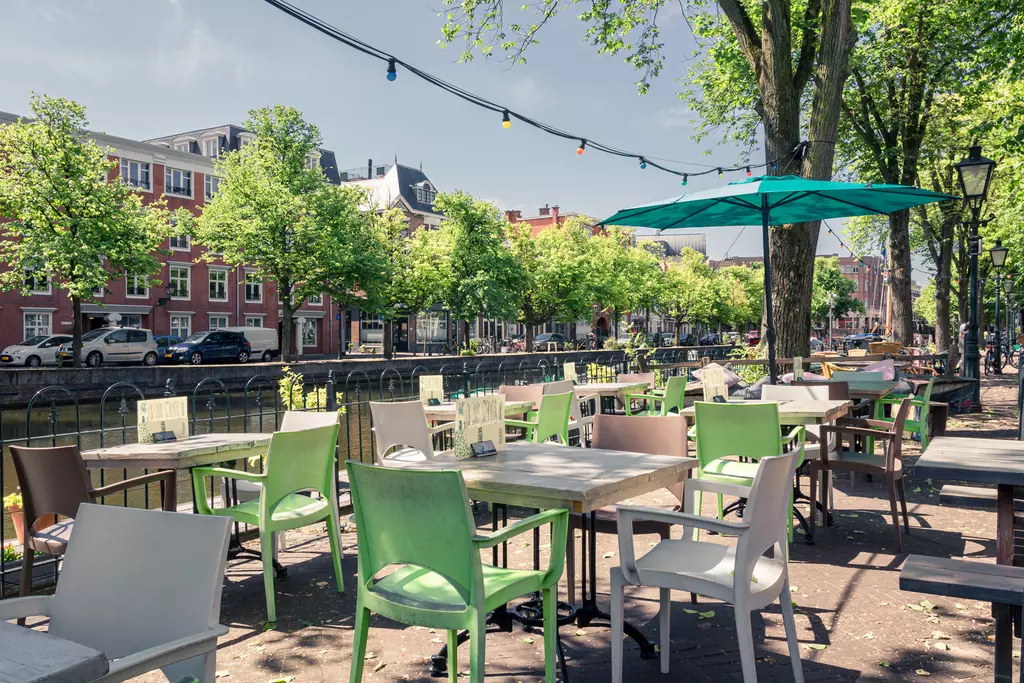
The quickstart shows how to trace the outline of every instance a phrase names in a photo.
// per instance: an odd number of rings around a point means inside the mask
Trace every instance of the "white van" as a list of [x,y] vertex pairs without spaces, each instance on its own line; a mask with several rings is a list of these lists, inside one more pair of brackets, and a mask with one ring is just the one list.
[[243,333],[251,347],[250,359],[268,362],[280,356],[280,350],[277,330],[273,328],[237,326],[218,328],[222,330]]

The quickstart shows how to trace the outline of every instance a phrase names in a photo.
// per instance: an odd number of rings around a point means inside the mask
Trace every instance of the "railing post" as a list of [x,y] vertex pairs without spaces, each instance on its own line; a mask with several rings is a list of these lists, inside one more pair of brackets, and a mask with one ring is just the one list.
[[470,395],[469,379],[468,368],[468,363],[464,360],[462,372],[463,382],[463,394],[467,399]]
[[172,378],[168,378],[165,384],[164,397],[172,397],[175,395],[175,391]]
[[328,377],[325,388],[326,397],[325,404],[325,410],[328,412],[337,412],[334,370],[330,370],[328,373]]

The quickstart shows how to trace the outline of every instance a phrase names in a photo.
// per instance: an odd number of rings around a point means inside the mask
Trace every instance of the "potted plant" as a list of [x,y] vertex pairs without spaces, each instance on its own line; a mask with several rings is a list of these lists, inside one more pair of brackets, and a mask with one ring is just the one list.
[[[24,527],[23,500],[20,488],[9,494],[3,497],[2,502],[5,510],[10,513],[17,540],[19,544],[24,544]],[[36,527],[43,528],[56,524],[57,520],[57,515],[46,515],[41,517]]]

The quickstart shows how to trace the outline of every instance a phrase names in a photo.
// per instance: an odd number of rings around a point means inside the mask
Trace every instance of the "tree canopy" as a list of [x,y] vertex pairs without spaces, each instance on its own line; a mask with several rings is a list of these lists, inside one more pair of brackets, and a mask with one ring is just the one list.
[[853,296],[857,289],[857,283],[843,275],[837,257],[817,257],[814,274],[814,286],[812,302],[812,316],[815,321],[829,321],[830,307],[834,318],[841,318],[853,313],[864,313],[866,309],[861,301]]

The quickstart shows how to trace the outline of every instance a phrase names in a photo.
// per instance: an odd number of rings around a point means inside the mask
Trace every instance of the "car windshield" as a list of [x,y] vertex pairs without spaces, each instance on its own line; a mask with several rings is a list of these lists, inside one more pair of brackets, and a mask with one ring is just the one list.
[[44,341],[49,338],[47,335],[37,335],[27,339],[23,341],[18,344],[20,346],[36,346],[40,344]]
[[110,331],[109,329],[98,329],[83,335],[82,340],[84,342],[92,341],[99,338]]
[[207,332],[202,332],[200,333],[195,333],[191,335],[184,340],[185,343],[200,343],[205,339],[208,334]]

